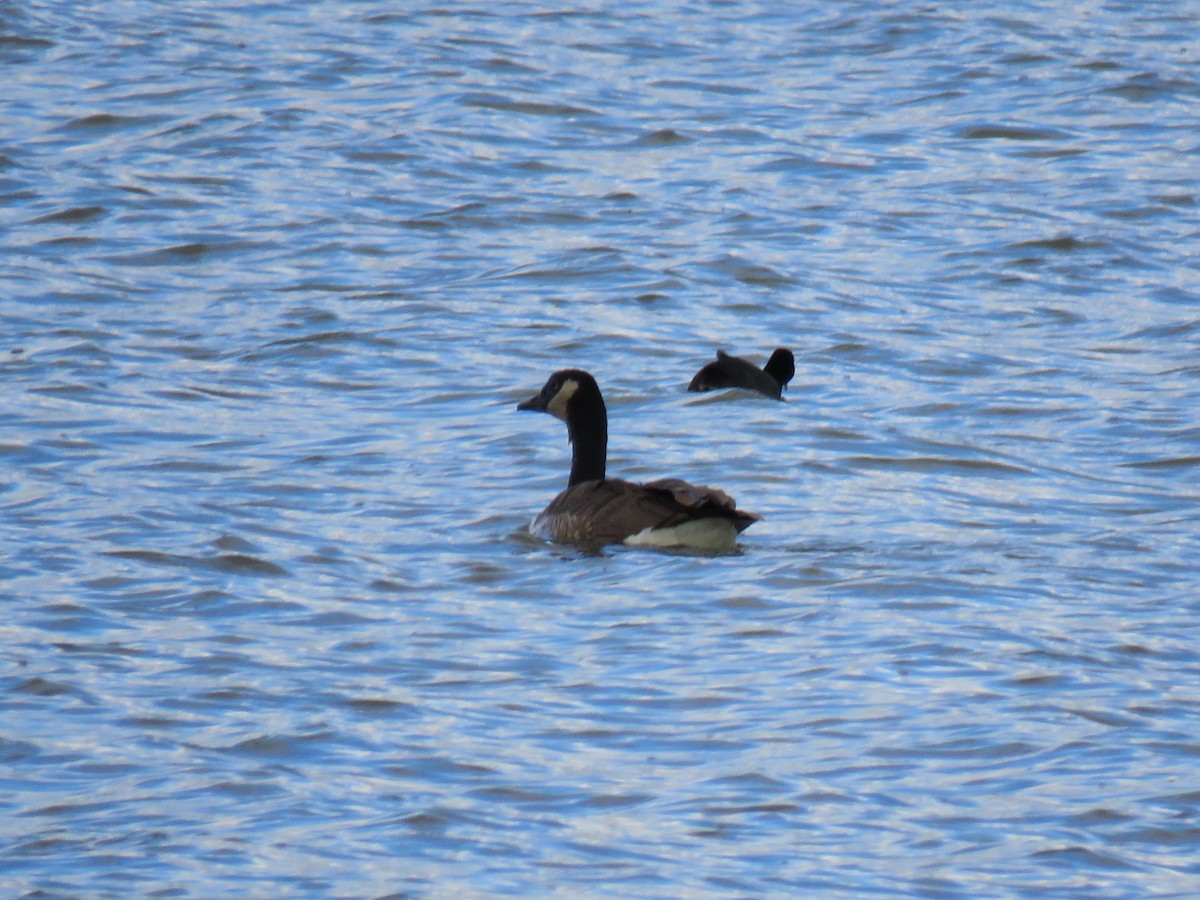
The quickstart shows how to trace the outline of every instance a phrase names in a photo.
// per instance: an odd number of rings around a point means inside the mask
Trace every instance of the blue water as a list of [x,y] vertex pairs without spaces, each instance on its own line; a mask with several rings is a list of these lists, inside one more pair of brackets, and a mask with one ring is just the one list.
[[[161,4],[0,4],[0,840],[0,895],[16,897],[276,897],[1191,896],[1200,894],[1200,291],[1200,7],[1193,3],[911,5],[644,2],[555,9],[511,2],[410,9],[382,2]],[[513,408],[564,366],[595,373],[610,408],[609,472],[635,480],[674,476],[721,487],[761,516],[733,554],[713,558],[614,548],[596,556],[540,543],[524,529],[566,480],[570,454],[560,422]],[[783,403],[732,393],[687,395],[688,379],[720,347],[762,362],[777,344],[796,351],[798,372]]]

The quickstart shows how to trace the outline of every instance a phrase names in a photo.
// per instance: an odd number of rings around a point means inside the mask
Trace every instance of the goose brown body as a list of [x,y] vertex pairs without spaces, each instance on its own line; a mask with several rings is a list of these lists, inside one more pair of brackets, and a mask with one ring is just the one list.
[[783,389],[795,374],[794,357],[790,350],[781,347],[775,350],[766,365],[761,369],[745,359],[729,355],[722,350],[717,350],[717,359],[705,365],[698,371],[689,384],[688,391],[693,392],[708,391],[729,388],[739,388],[757,391],[781,400]]
[[706,487],[698,487],[678,479],[666,479],[640,484],[618,479],[584,481],[561,492],[534,521],[531,530],[540,536],[560,542],[601,545],[624,542],[639,535],[645,536],[639,543],[657,543],[651,532],[671,530],[702,519],[713,519],[729,523],[725,528],[715,523],[709,531],[718,538],[732,526],[732,534],[739,533],[761,517],[737,509],[733,499],[723,491]]
[[621,542],[663,547],[689,547],[708,550],[732,549],[737,534],[761,517],[737,508],[733,498],[719,489],[693,485],[672,477],[643,484],[605,477],[607,429],[606,409],[598,386],[590,374],[581,370],[563,370],[552,375],[538,395],[518,405],[518,409],[546,411],[565,421],[573,448],[571,474],[567,488],[555,497],[530,526],[533,533],[558,542],[597,546]]

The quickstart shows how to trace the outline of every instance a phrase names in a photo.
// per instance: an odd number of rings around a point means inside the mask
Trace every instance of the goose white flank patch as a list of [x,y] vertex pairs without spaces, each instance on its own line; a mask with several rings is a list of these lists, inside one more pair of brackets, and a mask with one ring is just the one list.
[[606,477],[607,423],[606,407],[595,379],[587,371],[571,369],[554,372],[538,395],[517,405],[518,409],[548,412],[566,423],[572,448],[572,464],[567,488],[557,495],[530,526],[534,534],[556,542],[595,546],[617,543],[663,548],[685,548],[714,552],[732,550],[738,534],[762,517],[737,508],[734,499],[719,489],[692,485],[680,479],[663,479],[641,484]]
[[722,350],[717,350],[717,359],[703,366],[692,379],[688,387],[688,392],[699,392],[731,388],[739,388],[760,392],[778,399],[782,399],[782,391],[795,374],[794,355],[789,349],[781,347],[775,350],[765,366],[761,369],[745,359],[729,355]]

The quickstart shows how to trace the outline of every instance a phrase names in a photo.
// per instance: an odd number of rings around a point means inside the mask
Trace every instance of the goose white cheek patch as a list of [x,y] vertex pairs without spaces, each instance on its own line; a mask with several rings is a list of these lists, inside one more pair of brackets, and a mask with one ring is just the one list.
[[568,379],[547,405],[547,411],[560,420],[566,421],[567,413],[567,407],[571,398],[579,388],[579,383],[573,379]]

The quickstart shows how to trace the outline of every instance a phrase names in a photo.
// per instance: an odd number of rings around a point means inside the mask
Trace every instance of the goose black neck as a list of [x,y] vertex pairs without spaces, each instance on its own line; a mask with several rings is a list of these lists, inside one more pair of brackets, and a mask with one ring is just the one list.
[[589,385],[582,385],[570,402],[567,420],[568,435],[572,445],[572,464],[568,487],[590,480],[601,480],[605,479],[607,434],[606,408],[598,388],[593,382]]

